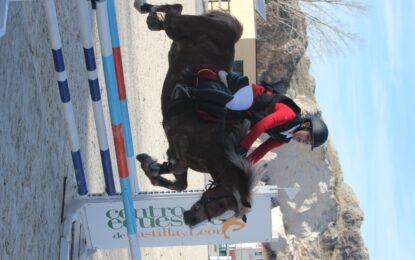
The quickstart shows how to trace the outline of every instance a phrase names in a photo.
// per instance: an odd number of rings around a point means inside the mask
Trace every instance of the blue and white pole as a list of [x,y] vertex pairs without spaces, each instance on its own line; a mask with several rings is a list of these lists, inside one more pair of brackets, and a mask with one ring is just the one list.
[[95,55],[93,46],[92,31],[91,12],[89,8],[87,0],[78,0],[77,3],[79,21],[79,25],[81,33],[81,38],[83,46],[86,66],[88,73],[88,79],[93,110],[100,151],[102,165],[103,169],[106,188],[106,193],[109,195],[115,195],[116,191],[114,181],[112,166],[107,137],[107,131],[105,123],[104,114],[102,105],[100,89],[96,67]]
[[43,2],[46,13],[47,23],[48,23],[49,37],[52,50],[54,63],[61,101],[64,113],[65,121],[70,143],[72,159],[74,167],[78,190],[78,194],[83,195],[87,195],[88,191],[86,182],[80,150],[79,138],[74,115],[73,108],[70,96],[69,86],[66,73],[61,41],[54,0],[44,0]]

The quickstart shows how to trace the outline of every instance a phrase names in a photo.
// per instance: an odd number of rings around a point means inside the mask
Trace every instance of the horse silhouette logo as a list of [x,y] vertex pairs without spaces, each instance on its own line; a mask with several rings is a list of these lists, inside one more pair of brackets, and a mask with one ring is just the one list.
[[222,234],[223,234],[225,239],[229,239],[230,237],[229,235],[228,237],[227,231],[232,227],[234,228],[230,229],[235,232],[240,230],[246,226],[246,224],[240,221],[236,218],[234,217],[232,217],[223,222],[222,227]]

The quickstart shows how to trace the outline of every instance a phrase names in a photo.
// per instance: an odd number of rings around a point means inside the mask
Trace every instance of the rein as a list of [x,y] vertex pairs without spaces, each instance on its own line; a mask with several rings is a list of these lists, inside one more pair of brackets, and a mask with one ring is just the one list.
[[[223,196],[219,196],[211,198],[207,198],[204,196],[203,195],[200,201],[204,209],[206,215],[209,222],[211,222],[211,216],[207,208],[207,204],[223,199],[228,198],[232,198],[235,200],[236,204],[237,205],[238,205],[237,200],[234,195],[221,195]],[[206,185],[206,190],[209,190],[214,188],[215,187],[222,185],[223,184],[218,184],[218,183],[212,180],[210,180],[209,184]]]

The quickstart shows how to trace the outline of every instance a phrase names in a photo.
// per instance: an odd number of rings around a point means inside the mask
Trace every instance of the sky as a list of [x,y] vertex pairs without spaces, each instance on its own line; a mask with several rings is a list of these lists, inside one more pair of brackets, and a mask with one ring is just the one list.
[[367,11],[360,15],[348,16],[349,29],[358,34],[360,40],[352,44],[350,48],[340,53],[321,59],[313,57],[311,72],[316,80],[316,93],[317,101],[330,130],[330,137],[334,144],[338,153],[345,181],[355,192],[365,216],[361,229],[365,245],[369,249],[370,260],[415,259],[415,105],[415,0],[367,0]]

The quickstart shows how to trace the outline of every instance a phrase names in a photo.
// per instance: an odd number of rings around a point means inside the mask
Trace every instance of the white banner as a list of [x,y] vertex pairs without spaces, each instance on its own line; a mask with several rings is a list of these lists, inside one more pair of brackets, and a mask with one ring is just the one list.
[[[247,223],[235,218],[231,218],[224,222],[215,218],[211,223],[205,222],[192,229],[183,223],[183,212],[188,209],[201,197],[201,192],[184,192],[178,193],[172,192],[145,194],[137,195],[134,199],[136,218],[136,222],[138,229],[137,233],[142,247],[193,245],[200,245],[224,243],[267,242],[272,241],[271,197],[276,197],[277,191],[275,186],[260,186],[255,193],[251,211],[247,216]],[[92,248],[124,248],[129,246],[126,234],[124,211],[121,198],[93,199],[89,198],[83,208],[84,222],[89,230],[87,237]]]

